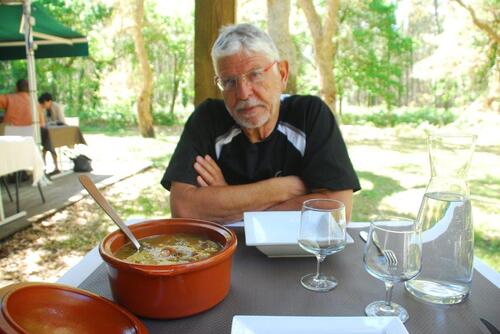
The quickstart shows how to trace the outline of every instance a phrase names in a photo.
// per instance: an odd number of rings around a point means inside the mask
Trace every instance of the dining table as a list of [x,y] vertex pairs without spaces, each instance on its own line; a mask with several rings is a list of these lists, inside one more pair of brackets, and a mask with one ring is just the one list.
[[[2,176],[22,170],[31,170],[33,174],[33,185],[37,185],[44,180],[44,163],[40,151],[33,138],[34,137],[22,136],[0,136],[0,176]],[[19,218],[27,214],[24,210],[6,218],[3,206],[2,196],[0,190],[0,225]]]
[[71,148],[78,144],[87,144],[79,127],[78,126],[66,125],[49,124],[41,130],[46,132],[47,136],[42,136],[42,146],[48,150],[54,149],[60,147],[66,146]]
[[[369,275],[365,270],[363,264],[363,255],[364,243],[358,236],[359,232],[368,229],[368,223],[350,222],[347,231],[355,241],[340,252],[327,257],[321,268],[323,272],[335,275],[338,281],[338,286],[330,292],[320,293],[307,290],[302,287],[299,280],[302,275],[316,270],[315,258],[309,257],[286,257],[276,258],[268,257],[256,248],[245,245],[245,236],[243,227],[234,227],[238,240],[237,249],[233,257],[231,287],[228,295],[223,301],[211,309],[193,316],[175,320],[139,318],[151,333],[231,333],[232,320],[235,315],[280,316],[365,317],[364,308],[371,302],[384,299],[385,292],[383,282]],[[409,313],[409,320],[404,324],[409,333],[488,333],[479,318],[486,319],[500,329],[500,275],[481,261],[475,258],[471,292],[464,302],[454,305],[439,305],[420,301],[407,292],[402,284],[395,285],[392,300],[406,308]],[[57,282],[83,289],[113,300],[108,279],[107,268],[95,247],[77,264],[65,273]],[[129,220],[127,224],[135,224],[138,220]]]
[[[76,145],[80,144],[87,145],[79,126],[54,123],[50,123],[41,129],[41,143],[44,149],[48,151],[52,151],[59,150],[64,147],[72,148]],[[57,176],[53,177],[59,177],[68,173],[72,172],[72,167],[63,168],[65,166],[70,166],[71,162],[67,159],[63,159],[64,155],[58,152],[57,157],[59,164],[65,171]]]

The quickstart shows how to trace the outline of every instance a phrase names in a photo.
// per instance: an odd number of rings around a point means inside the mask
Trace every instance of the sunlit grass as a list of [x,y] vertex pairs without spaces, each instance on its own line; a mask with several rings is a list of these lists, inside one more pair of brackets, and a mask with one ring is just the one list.
[[500,178],[495,176],[489,175],[485,175],[482,179],[471,180],[469,183],[470,187],[470,191],[473,196],[480,196],[491,199],[495,199],[500,200]]
[[481,230],[476,230],[474,235],[475,249],[475,255],[481,259],[497,271],[500,271],[500,239],[489,236]]

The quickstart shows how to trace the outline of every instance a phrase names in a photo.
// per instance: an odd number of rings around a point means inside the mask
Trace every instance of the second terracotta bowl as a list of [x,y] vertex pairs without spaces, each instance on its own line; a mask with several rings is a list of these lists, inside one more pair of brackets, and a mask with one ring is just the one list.
[[138,239],[156,235],[179,233],[202,234],[219,243],[223,246],[222,250],[211,257],[191,263],[172,265],[146,265],[129,263],[115,257],[114,253],[128,241],[122,232],[118,230],[107,235],[100,244],[99,251],[108,268],[108,276],[114,300],[136,315],[149,318],[168,319],[184,317],[205,311],[222,301],[229,292],[231,277],[232,256],[236,249],[237,241],[235,233],[223,226],[212,222],[190,219],[162,219],[146,221],[129,227]]
[[93,293],[61,284],[28,282],[13,284],[0,289],[0,333],[13,334],[22,334],[33,333],[40,334],[71,333],[75,334],[94,333],[141,334],[148,334],[147,330],[141,322],[129,312],[108,300]]

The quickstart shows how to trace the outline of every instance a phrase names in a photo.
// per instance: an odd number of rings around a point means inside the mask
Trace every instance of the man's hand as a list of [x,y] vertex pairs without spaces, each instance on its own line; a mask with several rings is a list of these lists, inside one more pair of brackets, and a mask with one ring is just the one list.
[[209,155],[205,155],[205,157],[197,156],[194,164],[194,168],[198,174],[197,180],[198,184],[202,187],[213,186],[223,186],[227,185],[227,184],[221,170],[217,164]]

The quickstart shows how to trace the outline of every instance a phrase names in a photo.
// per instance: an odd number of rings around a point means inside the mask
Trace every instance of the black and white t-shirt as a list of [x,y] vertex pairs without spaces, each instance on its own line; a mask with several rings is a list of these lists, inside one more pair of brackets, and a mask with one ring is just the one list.
[[263,142],[251,143],[229,114],[222,100],[209,99],[200,104],[189,118],[161,182],[164,187],[169,190],[172,182],[179,182],[197,185],[196,179],[197,174],[193,167],[196,156],[209,154],[217,163],[221,169],[227,183],[231,185],[246,184],[274,177],[294,175],[299,176],[310,190],[323,188],[331,190],[360,189],[359,181],[350,161],[344,141],[334,117],[327,105],[319,97],[294,95],[282,98],[279,119],[273,132]]

